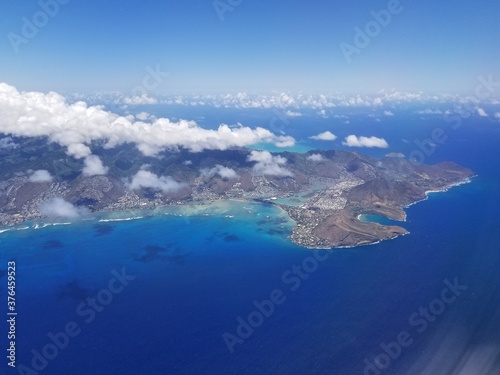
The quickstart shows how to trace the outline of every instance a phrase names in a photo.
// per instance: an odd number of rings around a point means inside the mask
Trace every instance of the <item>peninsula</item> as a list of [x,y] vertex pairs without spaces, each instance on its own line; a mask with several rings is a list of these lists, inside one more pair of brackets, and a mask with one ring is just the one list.
[[40,138],[20,138],[15,140],[21,146],[0,156],[0,226],[9,226],[51,215],[55,212],[43,208],[58,199],[79,212],[113,211],[135,209],[147,209],[167,205],[183,205],[227,199],[241,199],[263,201],[282,207],[297,224],[290,235],[292,242],[307,248],[326,248],[364,245],[392,238],[408,233],[403,227],[382,225],[357,219],[362,214],[376,214],[393,220],[404,221],[406,217],[404,208],[426,198],[427,191],[443,191],[454,185],[468,182],[474,172],[449,161],[433,165],[418,164],[401,157],[374,158],[354,152],[334,150],[324,151],[316,150],[302,154],[289,152],[273,153],[242,148],[219,151],[204,151],[195,153],[182,150],[165,151],[155,157],[145,157],[132,145],[124,145],[110,149],[94,144],[92,150],[93,154],[98,155],[107,169],[99,174],[85,173],[83,162],[67,155],[63,147]]

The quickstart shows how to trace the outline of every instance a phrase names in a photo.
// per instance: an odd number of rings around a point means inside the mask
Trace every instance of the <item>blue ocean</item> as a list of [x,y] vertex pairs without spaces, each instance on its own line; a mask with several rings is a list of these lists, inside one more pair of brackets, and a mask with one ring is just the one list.
[[[1,374],[94,375],[217,375],[222,374],[373,375],[384,374],[489,375],[500,374],[500,234],[498,227],[500,179],[500,124],[483,119],[464,118],[460,127],[454,129],[441,118],[425,118],[401,114],[373,124],[352,116],[350,124],[306,115],[286,122],[287,132],[299,140],[301,149],[344,147],[340,142],[314,142],[308,137],[329,129],[341,138],[350,134],[383,136],[391,146],[389,150],[365,150],[377,157],[391,151],[409,154],[439,126],[448,138],[425,155],[427,164],[450,160],[471,168],[477,175],[471,182],[442,193],[430,193],[429,199],[407,208],[407,222],[402,224],[411,234],[374,245],[347,249],[311,251],[294,245],[287,239],[293,224],[276,206],[234,201],[210,207],[125,213],[92,217],[69,224],[30,223],[0,234],[0,305],[3,317],[0,329],[2,351]],[[7,261],[16,263],[16,369],[8,364]],[[240,121],[249,126],[277,124],[271,111],[259,113],[242,111],[198,119],[203,126]],[[189,117],[179,109],[177,117]]]

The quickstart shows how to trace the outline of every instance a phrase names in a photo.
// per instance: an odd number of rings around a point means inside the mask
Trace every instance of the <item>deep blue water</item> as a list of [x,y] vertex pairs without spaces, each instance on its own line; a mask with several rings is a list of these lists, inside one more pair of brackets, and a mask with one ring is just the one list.
[[[17,365],[31,366],[34,350],[41,352],[50,341],[47,334],[61,332],[68,322],[76,322],[80,331],[39,373],[56,375],[225,374],[363,374],[366,359],[373,362],[382,352],[381,344],[393,342],[403,332],[408,332],[411,341],[380,374],[500,374],[500,256],[498,222],[500,180],[498,170],[500,163],[498,124],[466,120],[460,130],[447,129],[448,140],[434,151],[427,161],[452,160],[472,168],[478,175],[471,184],[456,187],[409,208],[405,226],[412,234],[375,245],[317,253],[325,261],[311,262],[315,253],[292,245],[286,238],[288,225],[274,208],[251,206],[252,216],[239,206],[235,217],[191,217],[159,216],[132,221],[99,223],[92,221],[0,234],[0,270],[6,269],[6,261],[13,258],[17,264]],[[414,149],[413,140],[426,138],[440,121],[425,121],[409,118],[405,121],[392,120],[374,131],[370,127],[354,128],[353,132],[386,137],[393,151],[408,153]],[[256,308],[252,302],[268,300],[274,290],[280,290],[280,302],[244,342],[235,344],[231,353],[223,338],[224,332],[237,335],[238,317],[246,319]],[[455,281],[468,287],[420,332],[408,321],[412,315],[440,298],[446,280]],[[114,276],[113,271],[123,271],[132,278],[119,294],[105,292]],[[97,295],[113,298],[93,319],[85,301]],[[312,123],[311,128],[292,131],[297,138],[326,129]],[[290,274],[295,264],[308,268],[300,282]],[[0,324],[2,350],[5,354],[7,325]],[[6,366],[6,359],[2,355],[1,374],[19,373]],[[5,286],[1,285],[1,301],[6,301]],[[0,273],[0,283],[7,284],[6,274]],[[1,302],[2,315],[6,310],[6,302]],[[332,132],[342,133],[333,123]],[[310,147],[327,147],[320,142]]]

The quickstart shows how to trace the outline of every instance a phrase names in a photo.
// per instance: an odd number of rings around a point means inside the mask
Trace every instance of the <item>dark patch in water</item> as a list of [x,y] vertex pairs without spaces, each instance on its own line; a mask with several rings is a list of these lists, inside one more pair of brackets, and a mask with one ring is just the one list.
[[269,229],[267,232],[267,234],[272,235],[284,235],[289,233],[289,231],[284,229]]
[[192,253],[186,253],[179,250],[176,250],[174,254],[166,256],[165,259],[170,263],[174,263],[180,265],[184,264],[186,260],[191,254]]
[[206,238],[207,242],[211,242],[218,238],[222,239],[226,242],[234,242],[241,241],[241,238],[235,235],[228,232],[224,232],[216,231]]
[[258,227],[257,232],[261,233],[265,233],[272,236],[277,235],[281,236],[290,234],[290,231],[286,229],[282,228],[273,228],[265,230],[266,229],[259,228]]
[[229,235],[224,236],[224,241],[227,242],[235,242],[240,241],[240,238],[237,236],[233,234],[229,234]]
[[213,232],[212,233],[209,237],[206,238],[207,242],[211,242],[215,240],[217,238],[221,238],[228,234],[228,233],[217,231]]
[[45,249],[56,249],[64,247],[63,243],[61,241],[57,240],[48,240],[42,243],[42,248]]
[[256,224],[260,226],[267,225],[277,225],[284,224],[288,221],[284,218],[273,218],[269,219],[263,219],[256,222]]
[[163,256],[160,254],[166,252],[169,250],[165,248],[160,246],[152,245],[148,245],[144,247],[144,251],[142,255],[134,258],[136,259],[134,260],[139,261],[145,263],[151,262],[159,259]]
[[139,261],[137,262],[147,263],[155,261],[166,261],[170,263],[179,264],[184,264],[186,259],[190,254],[183,251],[179,249],[175,249],[175,243],[170,243],[165,247],[154,245],[149,245],[145,246],[142,254],[134,256],[134,260]]
[[57,294],[58,299],[63,300],[61,299],[83,300],[92,295],[90,290],[82,287],[77,280],[73,280],[65,285]]
[[114,228],[114,226],[107,224],[98,224],[94,225],[95,232],[95,236],[100,236],[107,235],[113,232]]

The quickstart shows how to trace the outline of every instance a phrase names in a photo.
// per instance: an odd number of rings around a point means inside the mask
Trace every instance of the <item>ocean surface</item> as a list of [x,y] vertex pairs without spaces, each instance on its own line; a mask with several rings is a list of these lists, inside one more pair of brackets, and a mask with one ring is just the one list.
[[[411,234],[374,245],[328,251],[310,251],[294,245],[287,238],[293,224],[283,212],[273,206],[234,201],[207,207],[100,215],[66,225],[44,225],[43,221],[19,226],[27,229],[0,233],[0,306],[3,316],[0,326],[1,374],[102,375],[298,374],[339,375],[367,374],[500,375],[500,233],[498,226],[500,207],[500,152],[500,124],[479,119],[465,119],[459,129],[453,129],[441,119],[399,115],[378,124],[364,124],[352,117],[350,124],[300,117],[287,124],[292,135],[311,148],[343,147],[341,143],[313,142],[307,137],[329,129],[341,138],[349,134],[384,136],[391,146],[389,150],[366,150],[377,157],[391,151],[409,154],[437,127],[443,128],[448,139],[426,156],[426,163],[448,160],[467,166],[477,174],[470,184],[454,187],[447,192],[429,194],[429,199],[407,208],[407,222],[402,224]],[[16,293],[16,370],[7,366],[7,261],[16,261],[17,286]],[[231,122],[232,118],[216,117],[205,123]],[[265,124],[267,117],[263,115],[247,125]]]

